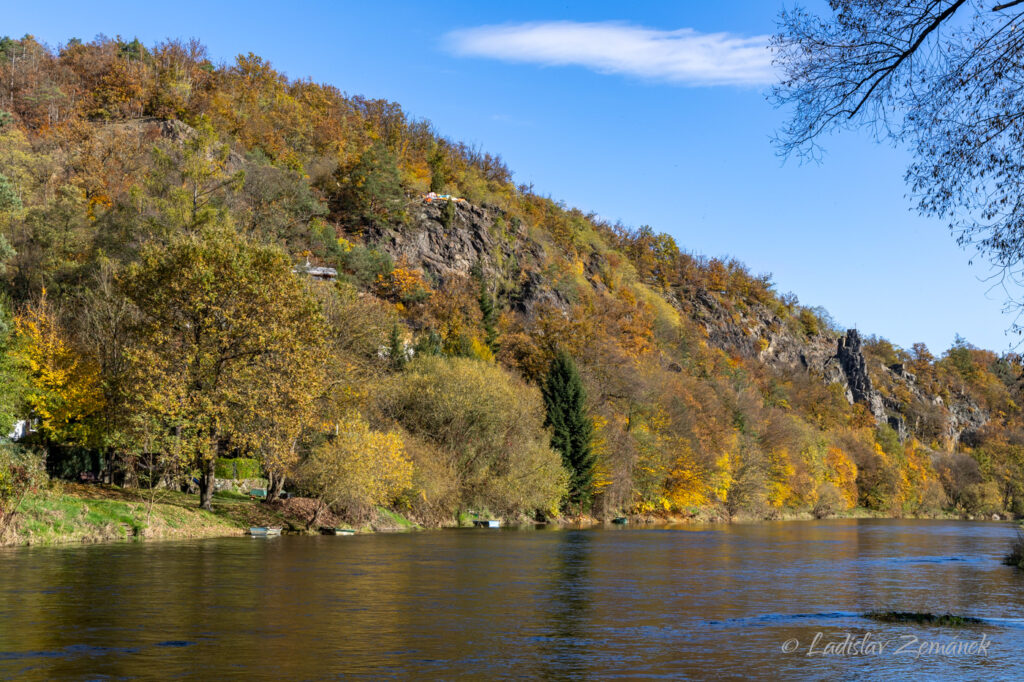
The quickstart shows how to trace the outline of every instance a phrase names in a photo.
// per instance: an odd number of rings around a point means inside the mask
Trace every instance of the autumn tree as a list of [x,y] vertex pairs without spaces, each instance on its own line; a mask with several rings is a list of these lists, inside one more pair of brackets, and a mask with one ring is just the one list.
[[1014,0],[852,0],[830,3],[830,10],[819,14],[797,7],[780,14],[780,31],[772,43],[782,76],[772,95],[778,104],[792,106],[792,115],[778,136],[782,153],[817,156],[820,137],[841,129],[867,128],[878,138],[909,145],[914,157],[906,176],[921,213],[947,219],[960,244],[975,246],[1012,280],[1024,267],[1024,205],[1018,199],[1024,191],[1024,178],[1019,170],[1024,158],[1024,91],[1017,85],[1022,76],[1024,49],[1020,36],[1024,4]]
[[[383,416],[396,422],[415,438],[425,442],[429,447],[420,448],[414,461],[420,473],[430,473],[450,481],[455,489],[451,503],[461,509],[474,508],[512,515],[542,511],[549,514],[557,508],[565,491],[566,475],[557,453],[548,444],[548,437],[543,428],[543,409],[537,390],[492,364],[473,359],[431,356],[416,358],[378,394],[378,408]],[[430,481],[424,488],[435,488]]]
[[140,442],[125,420],[131,413],[126,404],[132,399],[127,351],[134,341],[134,328],[137,322],[137,310],[117,287],[115,265],[105,261],[87,284],[70,299],[70,306],[73,310],[69,323],[69,333],[74,339],[73,351],[81,362],[94,369],[98,404],[90,418],[90,445],[101,452],[109,468],[118,458],[128,480],[134,480],[133,462]]
[[298,173],[271,165],[258,155],[251,155],[249,167],[245,175],[240,194],[245,215],[244,225],[251,233],[264,239],[287,246],[299,246],[307,234],[310,221],[327,213],[327,209],[314,193],[308,182]]
[[308,402],[307,392],[318,394],[319,370],[316,351],[323,342],[323,325],[318,305],[292,270],[290,260],[278,248],[251,243],[225,225],[213,224],[195,233],[176,235],[165,245],[153,242],[144,248],[139,262],[129,267],[123,278],[123,290],[139,310],[138,341],[131,349],[133,379],[140,392],[134,408],[155,418],[180,441],[182,455],[200,474],[200,506],[209,510],[214,489],[214,464],[217,456],[230,450],[255,452],[268,427],[295,418],[299,403]]
[[66,319],[44,290],[40,298],[17,315],[15,322],[19,337],[17,351],[28,372],[29,384],[25,399],[33,417],[38,420],[38,429],[49,443],[68,443],[86,446],[95,446],[96,429],[90,427],[90,419],[102,409],[103,394],[101,390],[99,368],[90,359],[82,357],[75,347],[69,331]]
[[562,454],[563,465],[571,474],[568,501],[579,509],[588,507],[591,499],[594,474],[595,460],[591,445],[593,422],[587,412],[585,391],[574,361],[566,352],[560,352],[551,363],[542,391],[546,412],[545,426],[552,428],[551,446]]

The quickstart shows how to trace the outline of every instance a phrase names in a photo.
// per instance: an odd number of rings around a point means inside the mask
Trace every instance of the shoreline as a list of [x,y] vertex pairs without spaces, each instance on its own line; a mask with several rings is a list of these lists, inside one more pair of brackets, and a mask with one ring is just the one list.
[[[194,495],[168,491],[153,492],[107,486],[63,484],[26,497],[20,506],[14,525],[0,540],[0,548],[197,539],[242,536],[253,526],[281,526],[288,535],[316,535],[319,531],[306,529],[308,517],[298,515],[309,508],[303,497],[267,504],[238,494],[222,493],[215,494],[212,512],[199,509]],[[896,516],[860,507],[820,518],[809,512],[796,511],[780,513],[768,518],[740,514],[731,518],[718,514],[668,515],[646,514],[626,515],[630,527],[651,527],[673,525],[759,524],[769,522],[874,518],[881,519],[920,519],[1013,522],[1012,518],[972,517],[948,511],[935,515]],[[361,534],[419,530],[439,530],[463,527],[455,523],[421,526],[390,510],[380,509],[376,516],[354,530]],[[554,528],[589,528],[609,525],[610,520],[588,516],[555,518],[542,525]],[[515,523],[502,519],[502,527],[526,527],[531,523]],[[338,520],[337,527],[352,527]]]

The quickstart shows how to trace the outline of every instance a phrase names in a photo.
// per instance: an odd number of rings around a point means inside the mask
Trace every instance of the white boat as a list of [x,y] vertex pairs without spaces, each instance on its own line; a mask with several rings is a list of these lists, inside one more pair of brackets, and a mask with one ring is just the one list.
[[500,528],[500,520],[474,520],[473,523],[475,527],[492,528]]
[[260,537],[279,536],[283,529],[279,527],[250,527],[249,530],[250,535],[254,537]]

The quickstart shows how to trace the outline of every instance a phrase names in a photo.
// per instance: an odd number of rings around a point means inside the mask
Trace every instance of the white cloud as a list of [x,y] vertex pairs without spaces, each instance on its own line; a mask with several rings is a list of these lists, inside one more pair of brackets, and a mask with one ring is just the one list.
[[572,65],[582,66],[601,73],[627,75],[665,81],[682,85],[761,85],[774,81],[767,35],[744,37],[725,33],[702,34],[691,29],[666,31],[619,23],[584,23],[561,21],[551,22],[484,26],[453,31],[446,35],[449,48],[456,55],[494,58],[499,60],[555,66]]

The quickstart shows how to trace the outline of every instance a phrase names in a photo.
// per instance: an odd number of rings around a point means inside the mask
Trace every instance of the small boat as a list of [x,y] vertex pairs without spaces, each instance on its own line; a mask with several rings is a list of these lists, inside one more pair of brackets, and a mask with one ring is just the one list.
[[329,534],[341,536],[350,536],[356,534],[356,530],[352,529],[338,528],[329,529]]
[[628,517],[616,517],[612,519],[612,524],[623,525],[628,525]]
[[474,520],[473,523],[475,527],[490,528],[500,528],[500,520]]
[[279,527],[250,527],[249,532],[252,537],[260,537],[279,536],[283,529]]

